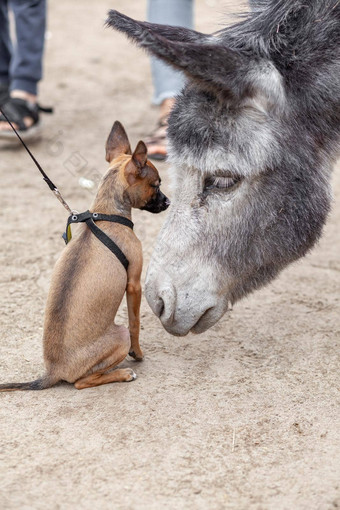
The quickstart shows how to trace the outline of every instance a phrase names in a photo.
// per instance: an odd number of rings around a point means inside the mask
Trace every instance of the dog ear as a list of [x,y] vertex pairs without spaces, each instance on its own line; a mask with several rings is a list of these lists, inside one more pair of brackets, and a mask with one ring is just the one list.
[[172,27],[149,23],[136,21],[112,9],[108,14],[107,25],[124,33],[135,42],[150,53],[176,68],[182,71],[202,88],[238,101],[247,95],[254,96],[258,94],[265,98],[265,103],[272,107],[280,105],[284,96],[284,88],[281,75],[270,61],[241,53],[228,47],[225,43],[216,37],[199,33],[192,30],[180,27]]
[[129,141],[125,130],[122,125],[119,121],[115,121],[108,137],[106,144],[106,161],[110,163],[114,158],[122,154],[131,154],[131,149]]
[[146,163],[147,159],[147,148],[144,142],[143,141],[139,141],[133,154],[132,155],[132,159],[136,166],[139,170],[139,172],[142,170]]
[[143,167],[145,167],[147,160],[147,147],[143,141],[139,141],[134,152],[133,153],[131,159],[128,163],[125,168],[125,177],[127,181],[130,186],[134,184],[138,177],[144,177]]

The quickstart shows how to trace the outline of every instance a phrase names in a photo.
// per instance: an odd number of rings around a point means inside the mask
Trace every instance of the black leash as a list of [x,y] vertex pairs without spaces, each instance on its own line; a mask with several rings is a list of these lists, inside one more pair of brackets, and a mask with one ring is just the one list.
[[71,228],[71,223],[85,222],[95,236],[117,257],[127,271],[129,262],[116,243],[99,228],[95,225],[94,221],[108,221],[121,224],[133,229],[133,222],[123,216],[115,215],[108,215],[87,211],[83,213],[77,213],[71,209],[60,193],[58,189],[44,171],[11,122],[1,108],[0,109],[1,113],[9,124],[16,135],[39,170],[48,186],[65,208],[66,208],[70,215],[67,222],[66,231],[63,235],[63,238],[66,244],[72,239]]
[[0,108],[1,113],[9,124],[16,135],[30,156],[42,175],[45,182],[46,182],[50,189],[70,214],[72,214],[72,210],[62,196],[58,189],[44,171],[41,166],[23,140],[17,131],[14,127],[12,123],[2,109]]

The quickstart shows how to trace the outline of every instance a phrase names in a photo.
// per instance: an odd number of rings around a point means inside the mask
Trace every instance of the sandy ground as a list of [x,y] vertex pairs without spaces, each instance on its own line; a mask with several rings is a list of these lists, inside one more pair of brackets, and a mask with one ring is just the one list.
[[[129,384],[114,384],[82,391],[65,384],[43,392],[0,394],[1,443],[1,509],[109,509],[136,510],[221,509],[326,510],[340,507],[339,432],[339,278],[340,166],[334,171],[334,207],[321,242],[308,257],[286,270],[273,284],[236,305],[233,312],[207,333],[178,339],[166,334],[143,299],[141,342],[147,357],[141,365],[127,359],[123,365],[134,367],[139,379]],[[134,144],[149,131],[156,118],[156,111],[150,108],[151,85],[148,58],[119,35],[101,28],[107,8],[114,7],[144,19],[145,1],[110,0],[73,2],[62,0],[50,4],[45,80],[41,88],[41,102],[55,104],[55,115],[45,120],[44,140],[34,147],[35,153],[74,208],[85,211],[92,199],[92,193],[79,187],[78,178],[84,175],[95,179],[105,170],[104,143],[114,119],[122,120]],[[1,382],[31,380],[43,372],[41,346],[42,320],[52,267],[64,245],[60,237],[66,218],[65,211],[53,197],[22,149],[1,151],[1,303],[1,337],[0,354]],[[143,242],[146,268],[163,217],[137,211],[134,215],[136,231]],[[197,0],[197,27],[207,31],[218,27],[228,2]],[[126,303],[121,306],[118,322],[127,323]],[[159,166],[167,192],[167,166]]]

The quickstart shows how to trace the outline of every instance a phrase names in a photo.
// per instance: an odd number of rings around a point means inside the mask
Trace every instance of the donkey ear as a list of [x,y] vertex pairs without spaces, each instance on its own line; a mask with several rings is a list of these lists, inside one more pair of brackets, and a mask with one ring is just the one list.
[[222,94],[237,101],[246,96],[260,96],[265,109],[280,111],[285,103],[285,90],[282,76],[271,61],[242,54],[238,51],[230,49],[222,42],[210,35],[206,35],[185,28],[168,26],[136,21],[111,9],[107,21],[107,25],[124,33],[139,45],[152,54],[176,68],[185,72],[189,79],[193,80],[203,88],[217,94]]
[[119,121],[115,121],[108,137],[106,144],[106,161],[110,163],[114,158],[122,154],[131,154],[131,149],[127,135],[122,125]]
[[169,41],[185,43],[194,42],[205,42],[209,40],[211,36],[183,27],[172,26],[168,25],[137,21],[115,10],[109,10],[106,25],[119,31],[125,32],[131,38],[140,43],[142,38],[149,32],[162,37]]
[[163,60],[174,67],[183,71],[192,79],[211,89],[221,91],[228,91],[234,95],[240,95],[240,86],[244,84],[244,76],[249,69],[250,59],[236,51],[232,50],[218,42],[214,42],[214,37],[180,27],[172,27],[168,26],[136,21],[116,11],[110,10],[107,21],[107,25],[124,33],[139,45],[155,56]]
[[139,141],[133,154],[132,155],[132,159],[139,171],[141,171],[145,165],[147,160],[147,148],[144,142],[143,141]]

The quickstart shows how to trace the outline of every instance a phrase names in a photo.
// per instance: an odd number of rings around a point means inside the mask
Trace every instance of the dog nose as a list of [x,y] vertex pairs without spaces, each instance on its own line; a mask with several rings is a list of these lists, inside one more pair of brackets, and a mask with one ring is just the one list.
[[161,200],[163,210],[166,210],[168,208],[170,204],[170,200],[166,195],[161,192],[159,192],[160,194],[160,202]]

